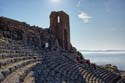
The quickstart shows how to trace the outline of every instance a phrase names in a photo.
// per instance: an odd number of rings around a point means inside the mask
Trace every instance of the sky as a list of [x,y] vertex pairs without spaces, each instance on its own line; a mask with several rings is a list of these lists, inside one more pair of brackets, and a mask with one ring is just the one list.
[[71,41],[72,45],[78,49],[79,50],[125,50],[125,0],[0,0],[0,16],[2,16],[25,22],[31,25],[34,25],[39,26],[43,28],[48,28],[50,23],[49,18],[51,11],[60,11],[62,10],[66,12],[70,17],[70,31]]

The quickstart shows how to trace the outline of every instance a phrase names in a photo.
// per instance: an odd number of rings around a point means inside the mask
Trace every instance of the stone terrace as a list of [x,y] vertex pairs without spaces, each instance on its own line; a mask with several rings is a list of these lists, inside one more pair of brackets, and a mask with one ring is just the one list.
[[25,45],[19,41],[17,42],[12,40],[11,43],[3,44],[2,42],[0,45],[0,79],[1,83],[123,83],[120,81],[124,81],[124,79],[122,79],[120,75],[104,69],[99,68],[101,67],[96,66],[96,69],[93,68],[91,62],[90,64],[86,63],[86,60],[83,60],[83,63],[76,62],[67,56],[72,54],[64,52],[51,51],[47,52],[41,51],[41,52],[37,50],[32,49],[32,46]]

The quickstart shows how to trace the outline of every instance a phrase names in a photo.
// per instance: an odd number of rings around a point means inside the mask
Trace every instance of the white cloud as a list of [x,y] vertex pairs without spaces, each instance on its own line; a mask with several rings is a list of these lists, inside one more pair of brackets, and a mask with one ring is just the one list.
[[79,0],[76,5],[76,7],[80,7],[81,1],[82,0]]
[[81,11],[78,15],[78,17],[82,20],[83,20],[84,23],[88,23],[91,19],[92,17],[88,15],[88,14],[83,11]]

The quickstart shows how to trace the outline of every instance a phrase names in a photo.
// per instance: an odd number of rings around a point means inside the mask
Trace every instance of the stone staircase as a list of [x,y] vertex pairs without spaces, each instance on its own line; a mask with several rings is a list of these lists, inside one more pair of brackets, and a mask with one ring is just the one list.
[[13,41],[13,43],[9,44],[11,43],[5,44],[0,44],[0,83],[23,83],[25,80],[24,81],[25,77],[28,77],[30,72],[32,72],[32,68],[36,66],[36,65],[41,63],[42,59],[43,58],[37,55],[39,55],[38,53],[34,53],[34,51],[33,51],[22,44],[18,42],[18,43]]
[[13,40],[9,43],[0,43],[0,83],[124,83],[125,81],[120,75],[102,68],[96,66],[96,70],[94,67],[94,70],[91,63],[89,64],[85,62],[81,63],[78,63],[71,59],[72,58],[67,57],[69,53],[67,53],[67,55],[63,53],[54,51],[44,52],[44,51],[39,49],[35,49],[31,46],[29,46],[20,41],[13,41]]

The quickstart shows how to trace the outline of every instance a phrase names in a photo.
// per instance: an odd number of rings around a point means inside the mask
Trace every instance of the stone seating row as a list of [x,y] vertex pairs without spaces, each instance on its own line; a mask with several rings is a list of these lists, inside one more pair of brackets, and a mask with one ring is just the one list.
[[84,59],[80,57],[76,57],[76,59],[77,63],[85,68],[89,71],[92,72],[90,71],[96,70],[96,64],[92,63],[91,63],[89,59]]
[[6,45],[6,44],[1,46],[0,44],[0,49],[2,50],[6,49],[5,48],[9,50],[9,49],[13,50],[20,49],[24,50],[22,49],[27,49],[29,47],[26,45],[21,46],[23,45],[16,45],[14,44],[13,46],[10,42],[11,45]]
[[41,55],[39,56],[43,55],[39,53],[34,53],[32,52],[28,53],[22,52],[24,53],[0,53],[0,59],[12,58],[16,57],[29,56],[38,56]]
[[125,83],[125,78],[121,78],[123,79],[121,79],[116,83]]
[[38,56],[40,54],[32,53],[0,53],[0,59],[12,58],[17,57],[30,56]]
[[[7,49],[10,50],[8,49],[13,50],[17,50],[17,49],[21,51],[21,50],[25,50],[30,51],[33,49],[32,47],[32,46],[25,45],[22,41],[22,43],[17,43],[11,40],[11,43],[6,43],[8,44],[4,43],[6,44],[0,44],[0,51],[5,49],[6,51]],[[28,49],[29,47],[32,48],[32,49]]]
[[[96,81],[94,82],[98,82],[96,83],[101,82],[108,83],[106,82],[114,83],[114,80],[119,78],[120,80],[119,76],[120,77],[119,75],[115,74],[114,73],[104,69],[100,69],[98,67],[95,71],[91,72],[93,75],[93,77],[90,76],[91,80],[93,79]],[[102,80],[96,80],[94,79],[98,78]],[[96,78],[92,78],[95,77],[96,77]]]
[[[66,73],[66,70],[68,70],[68,68],[72,65],[68,65],[69,63],[64,62],[66,65],[62,65],[61,67],[60,65],[57,65],[57,69],[56,69],[57,71],[60,70],[62,72],[62,70],[65,70]],[[74,71],[71,71],[75,73],[73,75],[68,75],[72,77],[74,76],[77,75],[78,72],[80,72],[78,71],[78,67],[76,68],[77,71],[75,72]],[[77,64],[74,66],[75,69],[75,66],[79,65]],[[54,66],[51,70],[56,67]],[[56,63],[53,63],[55,65]],[[65,66],[67,66],[66,68]],[[65,68],[63,69],[63,67]],[[62,69],[62,70],[60,70],[60,69]],[[72,74],[71,72],[70,74]],[[52,62],[52,61],[49,61]],[[59,64],[59,62],[58,63]],[[59,69],[59,68],[61,68]],[[77,76],[76,77],[77,78]],[[71,63],[70,63],[71,64]],[[65,75],[65,74],[64,74]],[[73,79],[74,79],[74,78]]]
[[[28,75],[28,73],[30,73],[31,70],[32,70],[33,67],[35,67],[36,64],[40,63],[37,61],[36,62],[33,62],[25,66],[20,68],[20,69],[18,69],[14,72],[7,76],[1,83],[8,83],[9,82],[9,83],[26,83],[26,79],[28,82],[27,83],[33,83],[29,81],[34,81],[34,80],[32,80],[32,79],[30,80],[30,78],[27,79],[25,78]],[[28,79],[29,79],[29,80]]]
[[88,81],[88,79],[87,79],[89,75],[89,72],[86,70],[82,68],[80,69],[81,75],[82,75],[85,80],[86,78],[87,83]]
[[[107,70],[103,69],[97,67],[97,69],[92,71],[88,71],[88,69],[86,69],[86,68],[82,66],[82,68],[80,68],[80,71],[81,73],[88,83],[105,83],[109,82],[114,83],[114,79],[115,80],[118,81],[120,78],[120,76],[114,73]],[[81,65],[80,63],[79,65]],[[116,80],[116,79],[117,79],[118,80]]]
[[[110,80],[116,77],[116,78],[120,76],[119,75],[113,72],[106,70],[105,72],[101,74],[101,76],[104,80],[108,79],[106,80]],[[100,71],[104,70],[106,69],[103,69]]]
[[[99,82],[103,83],[103,82],[106,83],[106,82],[110,82],[113,83],[113,80],[119,78],[120,76],[114,73],[104,69],[98,69],[96,70],[97,71],[91,74],[91,72],[89,74],[87,70],[86,74],[85,73],[83,74],[85,77],[87,77],[86,79],[87,79],[88,82],[90,79],[89,79],[91,76],[93,76],[93,78],[91,78],[92,82],[94,82],[94,83],[99,83]],[[63,69],[63,68],[62,68]],[[93,75],[92,75],[93,74]]]
[[[62,81],[62,80],[59,80],[60,77],[62,77],[62,79],[67,81],[66,82],[69,80],[71,82],[72,79],[73,83],[76,78],[77,78],[77,79],[81,77],[79,73],[80,72],[79,67],[81,67],[81,65],[79,66],[73,64],[75,63],[71,63],[69,60],[69,62],[65,62],[65,60],[58,58],[60,59],[56,58],[49,58],[45,59],[46,63],[44,64],[47,64],[45,68],[42,70],[47,70],[42,72],[44,72],[43,76],[44,74],[43,78],[47,77],[49,81],[53,79],[53,80],[57,80],[57,78],[59,81],[57,82]],[[108,73],[107,72],[107,71],[102,69],[101,71],[101,68],[99,72],[98,70],[100,69],[95,70],[97,74],[98,72],[100,75],[100,77],[94,73],[88,72],[86,69],[80,68],[84,70],[84,73],[82,73],[83,78],[86,79],[87,82],[90,83],[107,83],[107,81],[104,81],[104,79],[101,78],[104,77],[105,77],[105,80],[107,79],[110,78],[108,79],[113,79],[116,74],[112,74],[112,72]],[[68,78],[69,79],[68,80],[64,79],[64,78]],[[54,77],[55,78],[51,78],[53,75]],[[50,76],[51,79],[49,79],[49,75]],[[71,68],[73,71],[70,71]],[[107,74],[109,77],[107,78]],[[55,82],[53,81],[52,81],[53,83]],[[112,80],[111,83],[113,83]],[[69,78],[67,77],[71,77]],[[41,78],[42,80],[42,77]]]
[[[78,71],[78,68],[75,67],[77,66],[77,64],[74,65],[73,63],[71,63],[71,61],[67,62],[65,60],[62,59],[57,59],[57,58],[50,59],[49,57],[48,59],[45,59],[46,63],[44,63],[44,59],[42,63],[45,64],[43,66],[41,65],[41,67],[38,67],[37,71],[38,70],[37,72],[39,77],[36,77],[38,81],[38,80],[42,82],[42,81],[46,81],[46,83],[47,83],[47,80],[50,82],[50,81],[53,81],[51,83],[59,83],[59,82],[62,83],[63,80],[66,80],[67,77],[68,76],[68,78],[70,78],[70,80],[69,83],[71,83],[71,80],[73,81],[72,83],[74,82],[75,83],[74,81],[78,81],[78,80],[74,79],[75,75],[77,79],[79,77],[78,72],[75,72],[73,75],[74,75],[74,76],[72,76],[72,79],[70,77],[71,77],[72,73],[75,71],[70,72],[70,69],[74,68],[74,70],[76,71],[77,70]],[[85,83],[81,81],[81,82],[78,83]],[[45,78],[48,78],[47,80],[45,80]],[[41,77],[40,79],[39,77]],[[49,78],[51,78],[50,80]],[[42,76],[39,76],[42,75]],[[68,82],[65,82],[68,83]],[[45,66],[45,65],[47,65]],[[63,79],[61,80],[61,79]],[[68,79],[67,80],[68,81]],[[47,61],[46,60],[47,60]],[[44,66],[44,67],[43,66]],[[36,68],[37,68],[37,67]],[[76,69],[75,68],[76,68]],[[70,73],[69,72],[70,72]],[[68,73],[69,73],[69,74]],[[36,75],[37,75],[37,74]],[[70,75],[69,74],[70,74]],[[53,78],[52,78],[53,77]],[[43,78],[44,78],[44,79]],[[65,78],[65,79],[64,78]],[[59,80],[60,79],[60,80]]]
[[[79,71],[78,66],[77,66],[74,64],[69,63],[64,65],[63,65],[59,67],[58,66],[56,70],[55,68],[55,70],[60,72],[64,77],[69,78],[65,80],[69,80],[68,79],[71,81],[72,80],[73,81],[74,80],[78,80],[80,76],[80,72]],[[72,69],[70,72],[71,67]],[[82,79],[82,81],[83,81],[83,80]]]
[[2,50],[6,49],[5,48],[9,50],[9,49],[13,50],[20,49],[26,49],[28,47],[22,46],[10,45],[2,45],[4,46],[0,46],[1,51]]
[[14,63],[18,62],[22,60],[25,60],[33,58],[33,57],[36,58],[38,56],[32,56],[34,57],[28,56],[24,56],[22,57],[17,57],[11,58],[1,59],[0,62],[0,68],[1,68],[12,63]]
[[23,49],[19,49],[13,50],[15,49],[11,49],[3,48],[5,49],[0,49],[0,53],[19,53],[24,52],[29,53],[33,51],[33,50],[27,48]]
[[56,60],[62,60],[64,61],[65,61],[65,64],[68,60],[69,59],[65,59],[63,60],[63,59],[62,57],[55,57],[54,55],[54,58],[48,57],[44,58],[44,62],[46,63],[50,63]]
[[0,70],[0,71],[4,77],[4,78],[0,78],[0,80],[6,79],[5,78],[5,77],[9,75],[9,74],[22,67],[34,62],[41,60],[42,59],[33,58],[32,59],[24,60],[21,61],[16,63],[10,64],[7,66],[1,69]]
[[[78,73],[80,71],[78,70],[77,64],[74,65],[73,63],[70,62],[66,62],[62,60],[62,61],[60,60],[55,61],[53,60],[53,61],[51,61],[51,64],[49,64],[47,65],[49,69],[52,70],[51,72],[50,71],[48,75],[52,75],[52,76],[55,76],[57,72],[60,73],[60,75],[63,75],[64,77],[67,77],[68,76],[68,79],[69,77],[72,77],[72,80],[77,79],[78,76],[79,76]],[[70,69],[72,70],[71,68],[76,69],[74,71],[70,72]],[[52,64],[53,64],[53,65]],[[70,73],[69,72],[70,72]],[[72,73],[73,73],[73,74]],[[73,75],[73,76],[72,76]],[[70,79],[71,79],[71,78]]]

